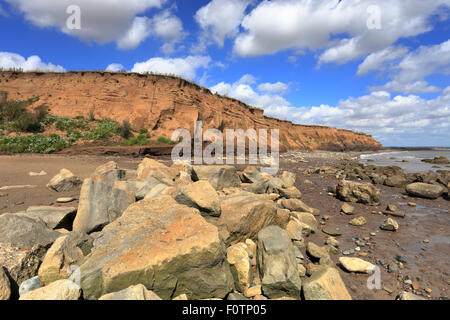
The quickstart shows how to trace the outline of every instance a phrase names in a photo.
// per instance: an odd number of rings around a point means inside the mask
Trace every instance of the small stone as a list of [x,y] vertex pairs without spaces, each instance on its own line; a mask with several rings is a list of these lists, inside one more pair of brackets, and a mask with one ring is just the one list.
[[330,227],[324,227],[322,230],[322,232],[331,236],[341,236],[342,234],[339,229]]
[[376,233],[373,232],[369,234],[372,236],[376,236]]
[[367,220],[363,217],[360,217],[352,219],[349,223],[352,225],[357,226],[361,226],[366,224],[367,222]]
[[22,283],[19,288],[19,295],[21,296],[28,292],[35,290],[42,287],[42,284],[38,275],[34,277],[29,279],[23,282]]
[[418,205],[416,203],[412,202],[408,202],[408,206],[412,207],[416,207]]
[[399,226],[397,222],[394,219],[390,218],[389,218],[384,221],[384,223],[379,227],[383,230],[388,231],[394,231],[398,230]]
[[398,272],[398,266],[394,263],[390,263],[388,266],[388,272],[390,273],[394,272]]
[[55,201],[58,203],[69,203],[77,199],[73,198],[74,197],[66,197],[64,198],[59,198]]
[[411,285],[412,285],[412,281],[408,279],[406,280],[404,280],[404,284]]
[[44,176],[48,174],[44,171],[39,171],[41,172],[29,172],[29,176]]
[[417,283],[413,282],[412,285],[413,290],[417,291],[417,289],[418,291],[420,287]]
[[402,263],[407,263],[407,257],[399,255],[396,255],[395,258],[396,260]]
[[393,291],[393,290],[387,287],[383,287],[383,290],[389,293],[390,295]]
[[355,208],[347,203],[344,203],[341,207],[341,212],[348,215],[352,215],[354,212],[354,210]]
[[305,277],[306,275],[306,269],[304,265],[300,264],[298,264],[298,269],[300,278],[301,277]]
[[427,239],[424,239],[423,242],[425,243],[429,243],[431,241]]
[[396,205],[388,204],[387,208],[386,209],[387,211],[396,212],[398,209]]
[[428,288],[426,288],[425,291],[430,294],[432,293],[432,289]]
[[256,285],[251,287],[250,287],[246,289],[244,295],[248,298],[254,297],[258,295],[261,295],[262,293],[261,289],[261,285]]

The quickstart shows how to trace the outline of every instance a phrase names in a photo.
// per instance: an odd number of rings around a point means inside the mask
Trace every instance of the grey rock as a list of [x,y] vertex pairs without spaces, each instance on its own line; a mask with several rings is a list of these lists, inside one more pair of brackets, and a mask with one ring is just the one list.
[[48,227],[43,221],[27,217],[22,214],[7,213],[0,215],[0,243],[5,243],[23,250],[30,250],[36,245],[46,248],[48,248],[61,234]]
[[12,290],[10,281],[8,276],[4,268],[0,265],[0,300],[8,300],[11,298]]
[[223,188],[234,187],[240,187],[240,179],[238,175],[234,166],[221,165],[223,166],[192,166],[199,180],[208,180],[211,184],[216,190],[222,190]]
[[19,295],[21,296],[29,292],[37,289],[42,287],[42,284],[40,280],[39,276],[36,276],[23,282],[21,284],[19,288]]
[[406,191],[409,195],[419,197],[430,199],[436,199],[442,195],[445,191],[444,187],[440,186],[441,185],[436,185],[424,183],[413,183],[406,186]]
[[275,226],[270,226],[265,228],[258,233],[258,237],[257,258],[260,275],[262,282],[262,288],[264,295],[270,298],[275,298],[288,297],[299,298],[301,287],[301,282],[297,265],[295,251],[287,232],[279,227]]

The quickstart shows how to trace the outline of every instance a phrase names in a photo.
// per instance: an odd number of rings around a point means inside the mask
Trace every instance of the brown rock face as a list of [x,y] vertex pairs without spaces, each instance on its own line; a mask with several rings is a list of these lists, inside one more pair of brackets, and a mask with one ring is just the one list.
[[132,285],[142,284],[148,289],[153,291],[164,300],[186,293],[192,299],[212,298],[224,298],[234,287],[229,265],[225,258],[226,250],[219,237],[218,229],[204,220],[196,209],[177,204],[169,195],[157,198],[138,202],[130,206],[121,217],[104,228],[100,236],[96,239],[91,253],[80,267],[82,290],[85,298],[92,299],[108,293],[120,291]]
[[181,128],[189,129],[193,138],[194,121],[203,121],[203,130],[214,128],[219,129],[280,129],[280,149],[334,150],[338,151],[351,150],[368,150],[379,149],[383,147],[370,136],[349,131],[325,127],[296,125],[288,121],[283,121],[263,116],[263,110],[247,106],[239,101],[213,94],[207,89],[181,79],[165,76],[99,72],[79,72],[55,73],[31,72],[27,73],[9,72],[0,72],[0,81],[2,90],[7,91],[11,99],[24,99],[40,95],[39,103],[47,105],[55,115],[72,117],[80,115],[87,117],[92,111],[96,118],[111,118],[118,121],[129,120],[135,127],[148,129],[157,137],[163,136],[169,139],[174,130]]

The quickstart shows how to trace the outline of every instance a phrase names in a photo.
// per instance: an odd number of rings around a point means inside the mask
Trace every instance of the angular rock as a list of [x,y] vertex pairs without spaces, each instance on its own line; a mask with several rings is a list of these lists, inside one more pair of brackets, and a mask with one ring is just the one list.
[[183,187],[181,188],[181,192],[175,196],[175,200],[179,203],[195,208],[206,215],[218,217],[221,213],[219,197],[216,191],[207,180],[201,180]]
[[355,208],[347,203],[344,203],[341,207],[341,212],[348,215],[352,215],[354,212],[354,210]]
[[225,188],[232,187],[240,187],[240,179],[238,175],[234,166],[220,165],[222,166],[207,166],[193,166],[194,170],[197,175],[199,180],[208,180],[211,184],[216,190],[221,190]]
[[[79,205],[76,217],[73,224],[73,230],[88,233],[101,229],[108,224],[120,217],[125,209],[135,202],[135,196],[133,192],[121,190],[113,187],[114,182],[110,184],[90,179],[85,179],[80,194]],[[110,172],[106,174],[107,180],[112,181],[115,176]]]
[[350,272],[369,273],[373,272],[375,265],[373,265],[373,264],[358,258],[346,257],[341,257],[340,256],[339,261],[346,270]]
[[114,188],[115,188],[134,193],[137,200],[141,200],[158,185],[162,182],[152,177],[150,177],[145,180],[141,181],[132,180],[124,181],[116,181],[114,184]]
[[367,183],[359,183],[345,180],[341,180],[337,186],[337,195],[338,199],[348,202],[356,202],[365,204],[373,206],[379,205],[380,201],[380,191],[372,185]]
[[259,271],[262,284],[262,290],[265,296],[270,298],[291,297],[298,299],[300,295],[301,285],[295,252],[288,233],[284,230],[277,226],[270,226],[265,228],[258,233],[257,258]]
[[17,289],[18,285],[24,281],[37,275],[37,273],[40,263],[40,258],[44,253],[45,248],[44,248],[39,245],[34,246],[32,249],[20,249],[20,248],[11,246],[10,244],[0,243],[0,261],[2,261],[3,266],[11,278],[12,285]]
[[269,200],[265,200],[255,195],[232,195],[221,201],[221,215],[219,219],[219,223],[225,226],[229,234],[228,238],[224,239],[227,244],[235,243],[249,239],[255,240],[259,231],[268,226],[277,223],[278,219],[277,212],[277,208],[274,202]]
[[406,186],[406,191],[409,195],[428,199],[436,199],[442,195],[445,191],[446,190],[442,187],[443,186],[424,183],[413,183]]
[[117,292],[107,294],[102,296],[97,300],[114,300],[118,301],[125,300],[163,300],[153,292],[149,290],[142,284],[137,285],[131,286],[127,288]]
[[122,290],[132,285],[141,284],[165,300],[184,293],[193,299],[209,298],[213,297],[224,298],[233,288],[233,280],[228,263],[225,258],[225,248],[219,236],[218,228],[207,223],[197,210],[178,204],[170,195],[149,200],[143,200],[130,206],[121,217],[105,227],[94,243],[92,251],[81,266],[81,281],[84,297],[90,299],[97,298],[105,294]]
[[397,222],[394,219],[390,218],[389,218],[384,221],[384,223],[379,227],[383,230],[388,231],[394,231],[398,230],[399,226]]
[[19,295],[22,296],[31,291],[38,289],[42,287],[42,284],[40,279],[39,276],[35,276],[35,277],[29,279],[21,283],[19,289]]
[[284,185],[286,188],[294,186],[296,181],[296,176],[294,173],[287,171],[283,171],[282,175],[281,176],[281,180],[282,180]]
[[145,171],[148,169],[157,169],[155,168],[164,169],[169,169],[167,166],[162,163],[152,159],[148,158],[144,158],[138,166],[137,173],[137,175],[138,179],[142,179]]
[[393,175],[395,176],[388,177],[385,179],[384,184],[387,186],[391,187],[404,188],[408,181],[404,176],[398,175]]
[[0,300],[9,300],[11,297],[12,292],[11,285],[10,281],[6,273],[4,268],[0,265]]
[[113,161],[104,164],[96,168],[94,172],[90,177],[91,180],[95,182],[101,182],[108,185],[113,185],[117,181],[124,180],[126,176],[126,172],[118,167],[117,163]]
[[309,255],[317,259],[326,258],[328,257],[329,259],[329,254],[325,247],[321,247],[310,241],[307,245],[307,251]]
[[44,222],[49,228],[54,229],[59,229],[63,228],[71,230],[74,219],[76,215],[77,209],[73,207],[63,207],[41,206],[33,206],[29,207],[23,215],[38,221],[40,220]]
[[291,211],[302,212],[314,213],[316,211],[315,210],[307,205],[302,201],[298,199],[282,199],[284,200],[279,200],[279,203],[285,208]]
[[27,217],[22,214],[7,213],[0,215],[0,243],[9,244],[14,247],[24,250],[30,250],[36,245],[40,246],[44,248],[48,248],[61,234],[51,229],[42,221]]
[[245,292],[246,289],[249,288],[252,283],[253,277],[253,273],[247,245],[242,242],[227,248],[227,260],[230,265],[231,271],[233,275],[235,281],[235,285],[237,289],[241,292]]
[[367,220],[363,217],[360,217],[352,219],[349,223],[352,225],[357,226],[362,226],[366,224],[367,222]]
[[311,229],[306,225],[300,222],[296,219],[291,219],[285,228],[289,235],[292,241],[293,240],[302,242],[304,241],[304,237],[306,237],[311,233]]
[[311,213],[305,212],[299,212],[293,211],[295,212],[291,212],[291,217],[292,217],[296,219],[300,222],[307,225],[313,232],[317,232],[318,228],[318,223],[316,219]]
[[72,172],[66,169],[61,169],[59,173],[52,178],[47,185],[47,187],[54,190],[58,192],[63,192],[74,191],[79,190],[83,181],[79,177],[75,176]]
[[291,187],[283,188],[278,190],[279,195],[287,199],[300,199],[302,196],[301,192],[294,186],[289,186]]
[[73,282],[69,280],[60,280],[54,282],[47,286],[28,292],[25,294],[20,296],[20,300],[79,300],[81,297],[81,289],[78,285]]
[[242,182],[247,183],[256,183],[256,182],[264,180],[264,179],[261,173],[257,168],[252,166],[248,166],[241,174],[242,179]]
[[425,300],[424,298],[409,292],[403,291],[398,295],[397,300]]
[[308,280],[304,281],[303,288],[303,292],[306,300],[352,300],[352,299],[337,269],[327,266],[321,266],[314,272]]
[[234,292],[230,293],[227,297],[227,300],[249,300],[249,299],[245,297],[245,296],[241,294],[236,292]]
[[93,238],[81,232],[73,232],[57,239],[47,252],[39,269],[38,274],[42,282],[46,285],[57,280],[66,279],[70,277],[72,272],[69,268],[81,265],[84,259],[90,252],[93,242]]

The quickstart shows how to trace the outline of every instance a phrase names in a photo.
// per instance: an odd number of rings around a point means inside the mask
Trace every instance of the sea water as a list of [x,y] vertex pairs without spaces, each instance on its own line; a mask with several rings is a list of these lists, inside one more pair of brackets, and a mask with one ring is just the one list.
[[450,170],[450,165],[432,164],[422,162],[423,159],[432,159],[438,156],[443,156],[450,160],[450,149],[448,150],[419,150],[397,151],[391,151],[372,154],[361,155],[360,158],[363,163],[367,165],[386,166],[397,166],[403,169],[407,173],[412,173],[430,170],[434,171],[441,170]]

